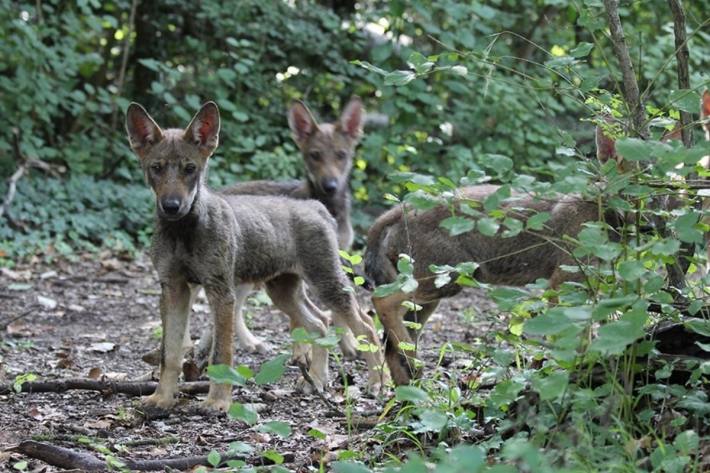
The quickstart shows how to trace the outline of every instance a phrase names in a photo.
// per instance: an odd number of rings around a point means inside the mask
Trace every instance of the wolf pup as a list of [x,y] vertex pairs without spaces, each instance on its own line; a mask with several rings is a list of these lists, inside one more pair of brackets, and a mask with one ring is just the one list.
[[[332,218],[323,205],[315,201],[298,201],[281,197],[229,196],[211,191],[205,184],[208,159],[217,147],[220,124],[218,108],[214,102],[207,102],[196,114],[186,129],[161,129],[140,104],[132,103],[127,110],[126,124],[130,145],[139,159],[147,182],[156,195],[156,220],[151,252],[151,257],[161,285],[160,310],[163,328],[159,385],[155,392],[144,400],[145,404],[162,408],[173,407],[183,353],[182,348],[193,296],[198,286],[203,286],[214,317],[211,363],[232,365],[234,313],[239,310],[237,296],[245,284],[263,283],[274,304],[289,316],[292,327],[303,327],[311,332],[326,334],[326,326],[303,300],[305,282],[333,313],[333,317],[375,346],[380,347],[373,324],[360,310],[352,293],[342,289],[349,283],[340,266],[335,226]],[[314,348],[299,345],[293,350],[296,362],[307,365],[316,389],[323,389],[327,383],[327,350],[315,344]],[[212,382],[205,403],[206,408],[227,410],[231,402],[231,386]],[[368,364],[370,389],[377,391],[385,379],[381,366],[382,354],[377,350],[364,356]]]
[[[301,152],[305,164],[306,176],[304,180],[291,180],[285,181],[263,180],[242,182],[223,189],[223,193],[231,195],[281,195],[299,199],[314,199],[320,201],[335,219],[337,224],[338,246],[347,251],[353,243],[353,231],[350,217],[351,207],[351,198],[349,181],[355,149],[362,135],[364,111],[360,98],[355,96],[350,99],[336,122],[319,124],[305,104],[299,101],[294,102],[288,113],[288,122],[294,140]],[[248,351],[264,351],[266,346],[262,340],[252,334],[245,323],[243,314],[239,311],[236,315],[236,335],[241,347]],[[356,344],[350,333],[346,331],[341,341],[341,348],[346,355],[353,357],[357,355]],[[197,351],[198,355],[205,350],[205,339],[200,339]],[[246,290],[242,297],[246,297],[250,291]]]
[[[399,292],[384,297],[373,297],[373,304],[385,329],[386,339],[386,359],[394,382],[399,385],[407,384],[416,373],[409,358],[416,355],[415,350],[401,349],[400,341],[412,346],[417,333],[406,329],[402,319],[419,322],[423,325],[436,308],[441,299],[456,295],[462,288],[453,281],[438,288],[428,268],[432,265],[455,265],[462,262],[476,262],[481,263],[475,274],[477,280],[484,283],[518,286],[533,282],[539,278],[547,278],[554,289],[563,282],[580,278],[580,273],[568,273],[561,270],[561,265],[574,265],[575,261],[560,240],[565,235],[576,237],[585,222],[599,220],[598,210],[595,203],[587,202],[576,196],[561,196],[555,200],[536,200],[527,196],[514,195],[504,205],[513,217],[523,219],[536,212],[547,212],[551,215],[544,229],[536,233],[521,233],[513,237],[486,236],[474,231],[452,237],[447,230],[440,227],[440,222],[451,215],[450,207],[445,204],[423,212],[395,207],[379,217],[369,231],[365,256],[365,273],[378,285],[390,283],[396,279],[398,256],[403,253],[408,254],[414,259],[414,275],[420,285],[410,294]],[[495,185],[483,185],[458,189],[458,202],[482,202],[498,189]],[[401,303],[408,300],[420,305],[421,309],[417,313],[409,312]]]

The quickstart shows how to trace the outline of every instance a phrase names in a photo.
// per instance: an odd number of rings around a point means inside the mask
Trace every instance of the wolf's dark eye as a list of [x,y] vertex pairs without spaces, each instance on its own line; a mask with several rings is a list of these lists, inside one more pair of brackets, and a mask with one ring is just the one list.
[[320,161],[321,157],[321,154],[318,152],[313,152],[309,153],[309,158],[314,161]]
[[196,167],[195,164],[191,163],[189,163],[185,166],[184,170],[185,174],[192,174],[196,171]]
[[344,151],[338,151],[336,154],[337,159],[343,161],[341,160],[345,160],[347,156],[347,153]]
[[157,162],[152,164],[151,164],[150,168],[154,173],[158,173],[162,171],[162,164]]

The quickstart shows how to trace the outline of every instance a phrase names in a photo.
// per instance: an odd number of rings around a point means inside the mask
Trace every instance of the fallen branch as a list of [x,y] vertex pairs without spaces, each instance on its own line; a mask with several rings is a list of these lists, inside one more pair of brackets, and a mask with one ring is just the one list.
[[[105,471],[109,469],[107,462],[89,453],[78,451],[45,443],[30,440],[21,442],[18,446],[5,450],[22,454],[40,460],[51,465],[67,469],[78,469],[86,471]],[[116,459],[129,470],[136,471],[162,471],[168,468],[179,470],[187,470],[199,465],[210,465],[207,456],[190,456],[190,457],[144,460]],[[221,458],[222,462],[232,460],[246,460],[245,456],[229,455]]]
[[[61,393],[70,390],[81,390],[98,391],[107,395],[119,393],[134,396],[140,396],[152,394],[157,387],[158,383],[153,381],[139,382],[121,382],[105,380],[97,380],[85,378],[69,378],[71,379],[26,382],[21,385],[21,392],[30,393],[39,393],[46,392]],[[180,392],[191,395],[208,393],[209,387],[209,381],[199,382],[182,383],[177,387]],[[13,384],[2,384],[0,388],[0,394],[9,394],[15,392]]]

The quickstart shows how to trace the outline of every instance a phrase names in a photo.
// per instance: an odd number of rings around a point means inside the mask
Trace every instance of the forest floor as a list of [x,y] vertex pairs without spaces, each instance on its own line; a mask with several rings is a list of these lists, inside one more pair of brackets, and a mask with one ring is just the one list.
[[[0,470],[11,470],[18,461],[28,460],[27,471],[59,471],[53,467],[5,450],[24,440],[34,439],[94,454],[104,448],[120,459],[142,459],[205,455],[214,450],[224,453],[231,442],[244,442],[254,447],[253,458],[260,458],[262,452],[274,451],[284,456],[283,466],[293,471],[317,471],[320,462],[335,459],[343,449],[378,452],[378,438],[371,429],[374,424],[356,425],[337,415],[319,398],[295,390],[300,371],[290,365],[279,382],[269,385],[234,387],[233,400],[251,405],[258,410],[261,422],[274,420],[289,423],[292,432],[287,439],[225,416],[203,416],[196,409],[197,397],[184,396],[169,416],[146,421],[138,398],[120,394],[108,395],[95,391],[68,391],[61,393],[0,394]],[[12,383],[18,375],[34,373],[39,381],[80,377],[122,381],[149,379],[153,368],[141,360],[141,355],[159,345],[158,281],[145,255],[127,262],[108,255],[88,255],[73,262],[63,261],[52,264],[36,263],[0,270],[0,384]],[[463,295],[443,302],[429,323],[421,339],[420,356],[426,363],[425,373],[466,365],[460,355],[445,355],[441,361],[439,348],[447,341],[470,342],[490,331],[500,321],[492,302],[473,289]],[[247,365],[256,372],[261,364],[290,349],[287,319],[268,303],[264,295],[252,295],[246,309],[248,323],[256,335],[271,342],[270,352],[251,354],[237,348],[235,363]],[[349,380],[352,416],[375,419],[392,392],[375,399],[367,395],[364,388],[365,365],[360,361],[345,361],[343,366]],[[347,406],[343,380],[331,356],[331,385],[326,396],[342,410]],[[198,338],[210,312],[203,297],[194,305],[191,326],[191,337]],[[361,290],[362,304],[369,309],[368,294]],[[324,433],[320,438],[309,434],[312,428]]]

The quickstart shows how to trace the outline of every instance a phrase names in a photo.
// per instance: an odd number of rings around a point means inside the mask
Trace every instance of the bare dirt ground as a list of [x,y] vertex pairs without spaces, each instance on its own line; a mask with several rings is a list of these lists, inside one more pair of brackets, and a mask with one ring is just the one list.
[[[334,459],[339,451],[351,448],[376,450],[377,439],[367,427],[354,428],[349,435],[347,420],[331,415],[331,411],[320,398],[298,392],[295,388],[300,372],[292,366],[276,384],[234,388],[233,400],[253,405],[259,410],[260,424],[274,419],[288,423],[293,433],[285,439],[225,416],[208,418],[196,412],[197,398],[184,396],[169,417],[145,421],[138,398],[120,394],[107,396],[95,391],[69,391],[62,393],[0,394],[0,469],[11,470],[20,459],[29,461],[27,471],[59,471],[55,467],[2,450],[32,438],[70,448],[94,453],[103,446],[119,458],[144,459],[208,454],[212,450],[225,452],[231,442],[242,441],[253,447],[252,458],[272,449],[285,457],[283,466],[292,471],[317,471],[320,460]],[[73,262],[39,263],[0,271],[0,384],[13,382],[18,375],[33,373],[41,380],[89,377],[117,380],[145,379],[152,368],[141,360],[141,355],[159,344],[156,331],[160,324],[158,305],[159,284],[146,257],[126,262],[107,255],[90,255]],[[480,315],[495,312],[492,303],[473,290],[442,304],[423,334],[420,355],[426,362],[425,373],[467,361],[447,359],[437,368],[440,347],[447,341],[470,342],[487,331],[495,317]],[[269,341],[273,348],[266,354],[253,354],[237,349],[235,364],[246,364],[256,372],[261,364],[290,349],[288,327],[285,318],[260,297],[251,297],[247,311],[249,323],[255,334]],[[343,368],[348,375],[354,415],[375,418],[392,391],[377,400],[356,388],[364,385],[365,366],[359,361],[346,361]],[[331,360],[331,385],[327,396],[343,410],[346,403],[342,377],[336,376],[338,368]],[[204,298],[194,306],[190,333],[196,339],[210,314]],[[314,428],[326,434],[323,440],[307,433]],[[362,302],[368,308],[367,293],[362,294]]]

